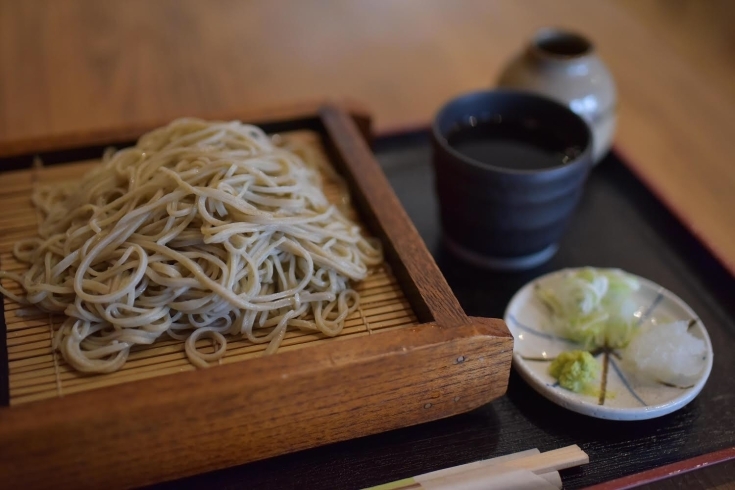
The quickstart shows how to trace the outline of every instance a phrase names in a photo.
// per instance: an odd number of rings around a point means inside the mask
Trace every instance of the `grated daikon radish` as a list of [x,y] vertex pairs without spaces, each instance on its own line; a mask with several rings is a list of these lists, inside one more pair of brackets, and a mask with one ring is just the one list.
[[631,341],[622,354],[625,361],[630,368],[646,378],[682,387],[693,384],[704,367],[705,363],[705,342],[688,332],[689,325],[688,321],[678,321],[672,323],[660,325],[654,325],[640,331]]

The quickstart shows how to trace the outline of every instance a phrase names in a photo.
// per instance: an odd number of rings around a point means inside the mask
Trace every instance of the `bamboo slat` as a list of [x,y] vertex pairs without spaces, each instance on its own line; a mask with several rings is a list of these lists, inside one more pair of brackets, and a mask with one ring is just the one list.
[[[15,405],[178,372],[197,369],[187,361],[183,342],[163,337],[151,345],[134,347],[121,371],[109,374],[91,375],[80,373],[69,366],[60,355],[52,350],[53,326],[62,323],[63,317],[52,318],[49,314],[18,305],[5,297],[4,302],[8,355],[10,403]],[[278,352],[305,348],[325,342],[335,341],[418,324],[417,318],[388,266],[382,266],[371,270],[367,279],[355,286],[361,297],[360,307],[346,320],[343,332],[334,340],[321,334],[296,330],[287,333]],[[29,199],[35,185],[76,179],[98,162],[86,161],[50,167],[41,167],[4,174],[0,194],[0,206],[5,212],[0,219],[0,270],[22,273],[28,267],[14,258],[12,251],[15,241],[35,236],[38,222],[37,214]],[[222,365],[262,356],[267,344],[253,344],[246,339],[229,336],[225,357],[219,361]],[[282,135],[285,144],[293,145],[323,165],[329,165],[317,134],[301,131]],[[323,171],[325,191],[328,198],[355,220],[358,214],[350,205],[342,184],[328,171]],[[1,284],[11,292],[22,293],[20,286],[4,278]],[[207,339],[202,339],[196,345],[205,350],[213,344]]]

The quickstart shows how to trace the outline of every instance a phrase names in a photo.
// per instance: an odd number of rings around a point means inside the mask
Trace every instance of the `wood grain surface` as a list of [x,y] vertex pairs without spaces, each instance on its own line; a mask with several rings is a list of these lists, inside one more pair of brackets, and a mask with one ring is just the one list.
[[476,408],[506,392],[513,338],[496,334],[505,327],[501,320],[474,319],[466,325],[449,329],[430,324],[376,334],[367,342],[361,338],[348,339],[210,369],[165,376],[0,410],[0,468],[4,488],[43,488],[53,479],[55,488],[127,488],[217,469],[311,447],[446,417]]
[[686,1],[646,0],[525,0],[497,0],[313,1],[243,2],[232,0],[108,0],[0,0],[0,143],[105,129],[195,114],[207,114],[276,105],[316,97],[355,97],[375,111],[378,130],[428,123],[439,105],[459,92],[491,85],[503,65],[540,25],[562,25],[590,35],[618,81],[620,119],[616,142],[639,174],[713,250],[735,272],[735,223],[730,210],[735,209],[735,166],[730,152],[735,136],[735,64],[733,60],[733,4],[730,0]]
[[[112,146],[133,142],[141,135],[171,122],[167,117],[104,128],[91,128],[87,130],[71,130],[64,133],[34,136],[12,140],[0,140],[0,158],[6,161],[12,158],[24,158],[27,168],[35,155],[44,155],[53,154],[51,161],[65,156],[57,154],[66,151],[78,152],[90,148],[96,151],[98,147]],[[227,110],[214,112],[198,113],[198,117],[213,120],[238,120],[269,127],[274,132],[288,131],[293,128],[308,129],[322,128],[318,114],[320,109],[327,103],[337,106],[349,115],[360,131],[363,138],[371,138],[372,120],[369,110],[363,105],[348,98],[333,100],[326,98],[319,98],[286,105],[282,104],[254,109]],[[6,170],[4,162],[0,162],[0,171]],[[98,158],[99,152],[89,157]]]
[[[347,178],[357,202],[363,210],[372,229],[380,232],[389,263],[396,264],[396,273],[420,320],[433,321],[446,327],[453,327],[467,323],[467,317],[408,216],[367,145],[346,113],[333,106],[326,106],[322,112],[326,128],[334,141],[335,163],[343,162],[342,172]],[[361,192],[363,188],[370,192]]]
[[[505,1],[463,0],[458,2],[430,1],[297,1],[261,2],[161,0],[98,1],[0,0],[0,141],[5,142],[172,118],[186,114],[202,114],[295,101],[316,96],[355,97],[374,109],[379,130],[429,121],[440,104],[458,92],[491,85],[501,67],[538,26],[555,24],[574,28],[591,36],[617,79],[620,95],[620,121],[616,141],[642,177],[734,272],[735,268],[735,223],[729,210],[735,209],[735,166],[728,157],[735,134],[735,97],[731,34],[732,9],[725,0],[712,7],[692,7],[690,2],[633,2],[621,0]],[[727,42],[718,44],[717,32],[723,32]]]

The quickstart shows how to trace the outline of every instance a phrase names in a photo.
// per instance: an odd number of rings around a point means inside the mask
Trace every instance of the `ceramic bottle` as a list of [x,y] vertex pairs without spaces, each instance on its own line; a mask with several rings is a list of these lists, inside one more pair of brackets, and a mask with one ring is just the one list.
[[575,33],[559,29],[546,28],[538,31],[524,51],[511,60],[502,72],[497,83],[501,87],[525,90],[545,95],[567,105],[590,125],[593,135],[593,158],[597,163],[611,148],[616,122],[616,87],[611,73],[595,52],[593,44],[585,37]]

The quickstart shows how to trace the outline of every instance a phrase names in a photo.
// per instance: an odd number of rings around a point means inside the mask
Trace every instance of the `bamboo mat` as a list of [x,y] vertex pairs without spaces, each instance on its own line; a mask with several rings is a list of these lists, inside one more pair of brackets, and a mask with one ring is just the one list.
[[[62,323],[63,317],[53,317],[38,311],[30,311],[4,298],[8,356],[9,402],[14,405],[81,392],[101,387],[196,369],[186,358],[183,341],[173,340],[163,336],[151,346],[134,346],[125,365],[116,373],[91,375],[75,372],[51,346],[52,331]],[[16,240],[35,236],[38,218],[29,198],[35,185],[76,179],[98,162],[88,161],[49,167],[44,167],[3,174],[0,178],[0,207],[3,211],[0,221],[0,269],[8,271],[24,271],[27,265],[17,261],[11,252]],[[417,324],[417,319],[389,267],[385,265],[371,270],[365,281],[354,285],[361,297],[360,307],[346,320],[345,327],[338,339],[369,335],[377,331],[389,330]],[[343,187],[331,171],[318,137],[315,133],[301,131],[282,135],[281,143],[290,147],[322,168],[325,192],[330,200],[354,218],[358,216],[350,204]],[[227,352],[220,363],[231,363],[261,356],[267,345],[257,345],[237,336],[228,336]],[[336,340],[321,335],[294,330],[287,333],[278,353]],[[20,286],[4,279],[2,285],[13,292],[20,293]],[[210,340],[202,339],[196,345],[203,350],[215,349]]]

